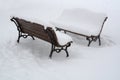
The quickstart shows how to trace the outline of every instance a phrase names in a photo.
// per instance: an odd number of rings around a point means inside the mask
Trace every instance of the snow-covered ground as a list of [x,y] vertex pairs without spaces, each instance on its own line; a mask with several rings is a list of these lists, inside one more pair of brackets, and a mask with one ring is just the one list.
[[[119,20],[120,16],[120,4],[119,6],[120,1],[118,0],[0,0],[0,80],[120,80],[120,31],[119,33],[120,28],[120,24]],[[15,24],[10,21],[10,16],[19,15],[27,17],[30,17],[42,20],[48,22],[53,19],[60,15],[60,14],[64,8],[85,8],[96,11],[97,12],[103,12],[107,14],[108,16],[108,20],[105,24],[102,34],[102,46],[98,46],[98,43],[94,43],[90,46],[92,47],[87,47],[87,41],[83,40],[85,39],[76,35],[70,34],[69,35],[73,37],[74,42],[70,48],[68,50],[70,55],[69,59],[65,57],[66,55],[64,51],[59,54],[54,53],[52,59],[48,57],[51,47],[52,46],[48,43],[39,39],[34,40],[34,42],[31,38],[23,39],[21,37],[21,40],[19,44],[16,42],[17,38],[17,30]]]

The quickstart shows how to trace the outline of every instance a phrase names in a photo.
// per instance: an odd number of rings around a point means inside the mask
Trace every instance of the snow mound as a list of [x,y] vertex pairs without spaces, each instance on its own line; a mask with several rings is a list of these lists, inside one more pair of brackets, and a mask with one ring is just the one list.
[[62,12],[61,16],[60,16],[55,20],[51,21],[51,23],[57,27],[58,27],[72,31],[79,33],[81,33],[89,36],[94,35],[98,35],[99,33],[105,18],[106,18],[106,14],[102,13],[98,13],[85,9],[75,8],[77,9],[67,9]]
[[60,45],[64,45],[68,43],[68,42],[72,42],[73,41],[71,37],[68,35],[59,31],[55,31],[58,41],[58,42]]

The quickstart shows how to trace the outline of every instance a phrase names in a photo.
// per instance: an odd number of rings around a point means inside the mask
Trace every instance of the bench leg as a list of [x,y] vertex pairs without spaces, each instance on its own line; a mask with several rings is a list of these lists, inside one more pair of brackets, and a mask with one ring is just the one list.
[[66,53],[66,57],[69,57],[69,54],[66,47],[65,51]]
[[34,41],[36,39],[32,36],[31,36]]
[[89,47],[92,41],[89,40],[88,47]]
[[53,50],[51,50],[49,57],[52,58]]
[[18,35],[17,43],[19,43],[21,35],[22,35],[22,34],[19,30]]
[[99,47],[101,45],[101,41],[100,36],[98,36],[99,42]]
[[67,46],[66,46],[64,50],[65,50],[66,53],[66,57],[69,57],[69,54],[67,48],[71,45]]
[[52,58],[52,55],[54,51],[55,46],[52,44],[51,49],[51,51],[49,57]]
[[99,45],[101,45],[101,43],[100,36],[88,36],[90,37],[85,37],[87,38],[85,39],[89,41],[88,46],[91,46],[89,45],[93,42],[92,41],[96,42],[98,38],[99,40]]
[[20,37],[19,35],[17,42],[18,43],[19,43]]
[[92,41],[93,41],[91,37],[86,37],[86,40],[90,41],[88,43],[88,47],[89,47]]

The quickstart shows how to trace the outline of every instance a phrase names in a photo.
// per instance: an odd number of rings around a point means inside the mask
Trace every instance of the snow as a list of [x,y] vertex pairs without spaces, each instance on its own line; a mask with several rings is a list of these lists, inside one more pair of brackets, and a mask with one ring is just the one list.
[[[0,0],[0,80],[120,80],[120,39],[119,35],[120,25],[119,21],[120,15],[120,4],[119,6],[120,1],[118,0],[64,0],[50,0],[52,1],[46,0]],[[88,43],[84,38],[73,34],[68,34],[73,37],[72,38],[74,43],[71,46],[68,50],[70,57],[66,58],[66,55],[64,51],[58,54],[54,52],[53,55],[52,59],[49,59],[49,55],[51,48],[51,44],[48,43],[39,39],[32,40],[30,36],[26,39],[21,38],[19,45],[16,41],[18,34],[15,24],[10,21],[10,16],[19,15],[29,18],[33,17],[32,18],[48,22],[49,21],[56,19],[61,13],[65,8],[84,8],[97,12],[102,12],[106,13],[108,17],[108,21],[105,24],[105,26],[101,35],[102,39],[101,38],[102,44],[100,47],[97,42],[93,42],[90,47],[87,47],[87,43]]]
[[68,35],[64,33],[57,31],[55,31],[58,41],[59,44],[61,45],[65,45],[69,42],[73,42],[72,37],[71,37]]
[[91,11],[86,9],[79,8],[76,8],[72,9],[68,9],[64,10],[60,16],[56,19],[53,21],[50,22],[57,27],[65,29],[71,31],[76,32],[82,34],[88,35],[89,36],[93,35],[97,36],[99,33],[101,29],[102,25],[104,21],[107,16],[107,15],[103,13],[99,13]]

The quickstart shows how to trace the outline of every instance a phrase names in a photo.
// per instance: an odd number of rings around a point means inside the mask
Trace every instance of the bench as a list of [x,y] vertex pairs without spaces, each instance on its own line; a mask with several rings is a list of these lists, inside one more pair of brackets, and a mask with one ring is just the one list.
[[60,16],[56,19],[50,22],[56,27],[56,29],[61,31],[61,30],[65,32],[69,32],[72,33],[85,37],[87,41],[88,40],[89,41],[88,46],[90,46],[91,42],[99,40],[99,45],[101,45],[101,40],[100,38],[101,34],[104,24],[108,17],[104,14],[102,13],[98,13],[85,9],[75,8],[77,9],[67,9],[62,12],[61,16]]
[[[67,40],[66,43],[62,44],[61,44],[58,42],[60,37],[58,35],[57,37],[56,31],[54,31],[51,27],[47,27],[46,30],[43,25],[36,23],[25,20],[17,17],[12,17],[11,20],[12,21],[16,24],[18,32],[18,37],[17,42],[19,43],[21,37],[26,38],[29,36],[31,36],[34,41],[36,39],[33,37],[36,37],[45,41],[51,43],[52,47],[51,46],[51,51],[49,57],[51,58],[54,51],[58,53],[62,51],[60,50],[64,50],[66,53],[66,57],[70,56],[69,55],[67,50],[69,46],[70,48],[72,41],[73,40]],[[69,35],[64,35],[67,36]]]

